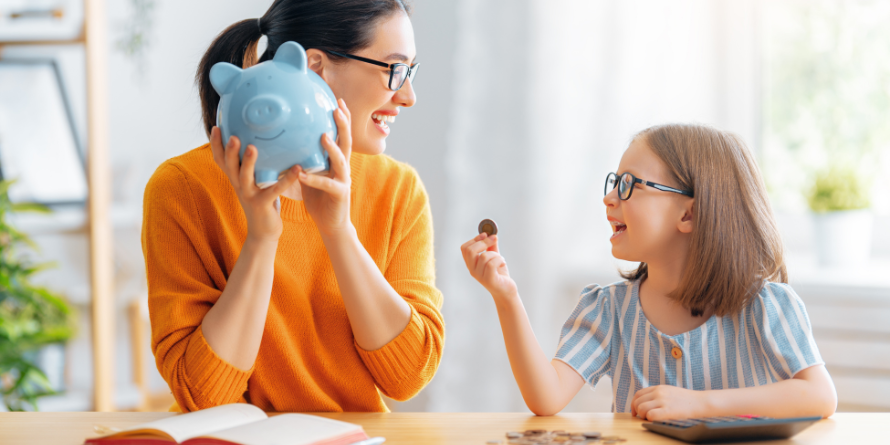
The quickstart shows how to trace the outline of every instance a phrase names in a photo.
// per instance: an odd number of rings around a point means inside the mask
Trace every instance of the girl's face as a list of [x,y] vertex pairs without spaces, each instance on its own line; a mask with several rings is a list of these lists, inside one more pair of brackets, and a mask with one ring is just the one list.
[[[629,200],[619,200],[617,187],[609,192],[604,198],[608,219],[612,225],[613,233],[610,239],[612,246],[612,254],[617,258],[629,261],[650,263],[662,261],[674,261],[678,256],[685,258],[692,230],[693,199],[676,193],[662,191],[646,185],[636,183]],[[637,137],[630,145],[622,157],[616,174],[620,175],[627,172],[640,179],[675,188],[681,188],[672,179],[664,163],[647,145],[644,137]]]
[[[412,107],[417,100],[410,79],[406,79],[400,90],[394,92],[388,87],[390,69],[359,61],[345,58],[335,63],[322,51],[311,49],[307,53],[310,67],[328,83],[337,98],[344,99],[352,117],[353,150],[358,153],[374,155],[382,153],[386,147],[386,138],[390,132],[389,125],[399,113],[401,107]],[[350,55],[358,56],[390,64],[397,63],[413,64],[416,56],[413,28],[409,18],[403,13],[396,13],[378,23],[371,45]]]

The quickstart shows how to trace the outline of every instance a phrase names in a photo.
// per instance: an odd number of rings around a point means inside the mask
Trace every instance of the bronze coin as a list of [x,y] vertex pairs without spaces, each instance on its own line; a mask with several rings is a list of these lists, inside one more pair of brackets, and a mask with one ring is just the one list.
[[493,220],[489,219],[485,219],[480,222],[478,226],[478,230],[479,234],[484,232],[488,234],[488,236],[496,235],[498,231],[497,225]]

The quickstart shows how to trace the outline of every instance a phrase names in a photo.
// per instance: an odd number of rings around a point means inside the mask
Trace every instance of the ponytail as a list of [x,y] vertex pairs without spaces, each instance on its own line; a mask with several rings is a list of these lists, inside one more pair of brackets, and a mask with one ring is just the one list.
[[[279,45],[289,41],[295,41],[307,49],[313,48],[344,53],[351,53],[369,46],[374,38],[373,32],[378,21],[398,12],[410,14],[410,6],[406,0],[275,0],[261,19],[248,19],[235,23],[218,35],[202,58],[197,71],[196,78],[202,105],[202,115],[205,131],[208,136],[216,121],[216,113],[220,98],[210,83],[209,74],[212,67],[219,62],[226,62],[245,68],[272,58]],[[264,33],[268,39],[267,49],[260,58],[257,54],[257,44]],[[339,61],[339,57],[331,55],[332,59]]]
[[202,116],[206,132],[208,136],[216,121],[216,113],[220,98],[219,94],[214,90],[210,82],[210,70],[217,62],[227,62],[243,68],[249,67],[257,63],[257,45],[262,34],[259,24],[262,20],[252,19],[246,19],[231,25],[216,37],[200,61],[196,77],[202,104]]

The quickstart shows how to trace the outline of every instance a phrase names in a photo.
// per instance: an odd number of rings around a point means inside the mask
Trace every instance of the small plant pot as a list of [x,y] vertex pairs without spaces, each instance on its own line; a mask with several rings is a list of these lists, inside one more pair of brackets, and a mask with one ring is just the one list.
[[838,211],[813,214],[814,222],[815,245],[818,261],[821,266],[832,267],[855,267],[865,265],[869,262],[872,241],[873,221],[873,215],[869,209],[859,210]]

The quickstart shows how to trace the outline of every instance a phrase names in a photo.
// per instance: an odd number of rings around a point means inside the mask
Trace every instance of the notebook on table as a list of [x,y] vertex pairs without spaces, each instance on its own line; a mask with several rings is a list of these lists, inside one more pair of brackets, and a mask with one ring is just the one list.
[[84,444],[91,445],[270,445],[285,443],[296,445],[349,445],[369,438],[360,425],[304,414],[283,414],[269,417],[260,409],[250,404],[228,404],[163,419],[127,428],[105,436],[87,439]]

